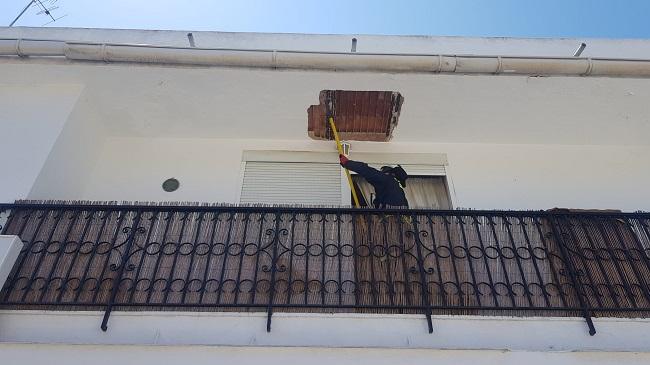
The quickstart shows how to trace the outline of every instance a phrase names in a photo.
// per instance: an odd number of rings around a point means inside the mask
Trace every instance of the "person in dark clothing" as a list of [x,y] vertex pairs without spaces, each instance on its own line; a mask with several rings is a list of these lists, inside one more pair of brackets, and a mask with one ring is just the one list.
[[362,162],[349,160],[345,155],[340,154],[340,165],[358,174],[368,181],[373,187],[375,191],[375,198],[372,203],[376,208],[397,207],[401,207],[408,208],[408,202],[405,195],[404,189],[406,185],[407,174],[401,166],[393,167],[385,166],[378,170],[373,168]]

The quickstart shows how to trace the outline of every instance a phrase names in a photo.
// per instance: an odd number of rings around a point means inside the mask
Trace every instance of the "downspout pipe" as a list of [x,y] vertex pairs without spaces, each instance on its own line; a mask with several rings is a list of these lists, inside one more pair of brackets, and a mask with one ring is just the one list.
[[594,76],[650,78],[650,59],[630,59],[555,57],[480,56],[472,55],[398,54],[327,52],[312,52],[285,50],[232,49],[193,48],[130,44],[95,43],[24,39],[0,39],[0,56],[39,57],[49,57],[62,58],[75,61],[89,61],[201,66],[218,66],[284,69],[307,69],[333,71],[359,71],[405,73],[493,74],[548,76]]

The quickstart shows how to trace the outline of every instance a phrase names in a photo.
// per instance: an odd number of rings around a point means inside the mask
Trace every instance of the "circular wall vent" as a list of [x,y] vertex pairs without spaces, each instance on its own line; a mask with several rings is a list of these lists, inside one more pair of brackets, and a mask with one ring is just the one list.
[[169,178],[162,183],[162,187],[165,192],[171,192],[175,191],[179,188],[180,184],[178,180],[175,178]]

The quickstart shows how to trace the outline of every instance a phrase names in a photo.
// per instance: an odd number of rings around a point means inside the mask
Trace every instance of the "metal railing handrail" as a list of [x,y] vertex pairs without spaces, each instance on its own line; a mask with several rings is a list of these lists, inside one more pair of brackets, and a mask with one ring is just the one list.
[[272,205],[265,204],[255,205],[245,205],[214,203],[194,203],[174,205],[157,203],[145,204],[120,203],[110,204],[102,203],[98,204],[90,203],[18,203],[0,203],[0,210],[19,208],[40,210],[44,209],[93,210],[108,210],[112,211],[123,210],[164,211],[174,210],[179,211],[234,211],[243,213],[248,212],[271,212],[290,213],[296,211],[300,211],[308,213],[323,213],[332,214],[379,212],[389,214],[436,214],[456,216],[461,215],[479,215],[499,216],[508,215],[517,216],[576,215],[586,215],[616,217],[636,217],[640,215],[650,217],[650,212],[641,211],[629,212],[606,209],[600,210],[557,208],[534,210],[509,210],[497,209],[493,210],[481,209],[450,209],[390,208],[378,209],[370,207],[355,208],[346,206]]

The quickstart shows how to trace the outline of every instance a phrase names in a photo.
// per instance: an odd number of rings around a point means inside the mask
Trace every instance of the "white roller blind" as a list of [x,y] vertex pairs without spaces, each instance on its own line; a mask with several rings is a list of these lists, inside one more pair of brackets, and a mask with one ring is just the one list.
[[340,166],[335,163],[272,162],[246,162],[240,201],[243,204],[253,204],[257,203],[272,204],[336,205],[341,205],[341,189]]
[[445,176],[446,174],[445,166],[441,165],[420,165],[408,164],[404,164],[400,166],[402,166],[406,172],[410,175],[426,175],[441,176]]
[[[429,176],[446,176],[445,166],[441,165],[432,165],[410,164],[401,164],[402,168],[406,171],[408,175],[416,176],[420,175]],[[384,165],[381,164],[370,164],[369,166],[379,169]],[[386,164],[390,166],[395,166],[395,164]]]

